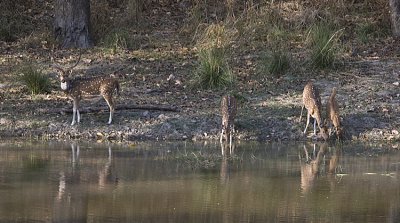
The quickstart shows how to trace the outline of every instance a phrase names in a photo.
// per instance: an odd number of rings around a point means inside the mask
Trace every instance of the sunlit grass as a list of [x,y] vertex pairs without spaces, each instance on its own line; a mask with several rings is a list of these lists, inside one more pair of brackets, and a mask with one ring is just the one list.
[[310,32],[312,53],[311,57],[312,65],[316,68],[327,68],[332,67],[335,61],[338,48],[337,42],[340,31],[336,31],[333,25],[325,22],[321,22],[311,27]]
[[50,93],[51,91],[51,84],[50,79],[37,68],[34,65],[30,64],[25,64],[18,70],[19,78],[19,79],[32,95],[40,94],[45,93]]
[[219,88],[228,87],[232,85],[234,81],[234,77],[228,64],[225,57],[225,53],[224,49],[220,48],[211,48],[199,51],[199,64],[194,74],[194,85],[200,88],[209,89],[214,89]]
[[288,54],[282,50],[277,50],[275,51],[274,51],[269,54],[263,54],[259,63],[260,70],[259,72],[263,74],[269,74],[275,77],[279,76],[284,75],[286,71],[290,68],[290,62]]

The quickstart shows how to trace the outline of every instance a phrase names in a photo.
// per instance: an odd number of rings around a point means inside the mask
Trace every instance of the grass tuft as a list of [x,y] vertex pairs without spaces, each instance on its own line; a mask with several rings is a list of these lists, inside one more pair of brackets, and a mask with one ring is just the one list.
[[290,67],[289,57],[287,53],[282,50],[277,50],[275,51],[274,51],[270,54],[265,54],[261,57],[260,66],[260,73],[264,74],[268,73],[276,77],[280,76],[285,74],[285,73]]
[[234,37],[234,33],[231,33],[223,24],[212,24],[205,29],[203,33],[199,38],[197,45],[199,50],[198,56],[199,64],[194,73],[194,86],[206,89],[215,89],[233,86],[234,78],[227,60],[227,54],[228,56],[231,42]]
[[362,23],[364,24],[359,24],[356,29],[356,33],[359,40],[363,43],[368,43],[371,37],[371,36],[376,30],[374,25],[369,23]]
[[339,35],[339,31],[334,31],[334,26],[328,23],[324,22],[320,22],[312,27],[310,30],[312,50],[312,54],[311,57],[312,63],[315,68],[328,68],[333,66],[335,59],[336,53],[338,49],[337,43]]
[[21,67],[18,72],[20,74],[19,78],[22,83],[26,86],[29,92],[33,95],[45,93],[50,93],[51,91],[51,84],[50,79],[34,66],[31,64],[26,64]]
[[195,86],[206,89],[213,89],[227,87],[231,86],[234,82],[234,78],[231,71],[229,66],[225,58],[225,52],[223,48],[210,48],[208,49],[204,49],[199,52],[199,65],[195,73]]
[[127,30],[122,29],[118,29],[108,33],[102,40],[101,45],[106,48],[112,50],[110,51],[114,54],[121,50],[130,49],[135,48],[136,46],[134,39]]

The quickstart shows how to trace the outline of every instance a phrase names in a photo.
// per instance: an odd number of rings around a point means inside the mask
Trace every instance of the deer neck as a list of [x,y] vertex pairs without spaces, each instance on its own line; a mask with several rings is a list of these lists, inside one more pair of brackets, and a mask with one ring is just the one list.
[[60,86],[61,86],[62,91],[67,92],[71,91],[72,87],[73,89],[73,85],[72,81],[68,80],[63,81],[65,82],[61,82]]

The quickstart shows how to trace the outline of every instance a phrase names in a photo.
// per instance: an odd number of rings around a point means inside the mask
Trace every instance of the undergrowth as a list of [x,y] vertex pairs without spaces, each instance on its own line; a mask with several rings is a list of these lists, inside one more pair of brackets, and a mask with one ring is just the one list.
[[28,63],[23,65],[18,69],[19,79],[22,83],[32,95],[40,94],[45,93],[50,93],[51,91],[51,83],[49,78],[40,70],[32,64]]

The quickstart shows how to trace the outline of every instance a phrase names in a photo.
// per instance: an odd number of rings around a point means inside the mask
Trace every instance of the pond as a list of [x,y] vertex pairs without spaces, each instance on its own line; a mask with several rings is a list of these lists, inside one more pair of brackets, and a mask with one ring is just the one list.
[[81,142],[3,142],[0,147],[0,222],[400,222],[400,152],[389,145],[302,143],[261,143],[249,142],[237,144],[232,152],[221,150],[219,143],[157,142],[142,142],[130,145],[104,144]]

